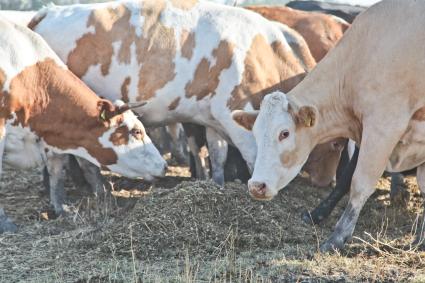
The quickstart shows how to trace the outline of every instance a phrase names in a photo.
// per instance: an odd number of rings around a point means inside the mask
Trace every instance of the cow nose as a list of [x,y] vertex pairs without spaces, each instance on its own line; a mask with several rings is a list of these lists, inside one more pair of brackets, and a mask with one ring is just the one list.
[[265,196],[267,189],[266,183],[262,182],[252,181],[250,181],[248,185],[250,194],[255,198],[261,199],[266,197]]

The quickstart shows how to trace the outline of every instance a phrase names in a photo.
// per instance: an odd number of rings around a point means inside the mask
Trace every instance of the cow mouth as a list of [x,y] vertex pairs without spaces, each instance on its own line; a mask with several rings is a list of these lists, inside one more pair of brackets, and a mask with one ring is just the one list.
[[260,201],[269,201],[273,199],[274,197],[275,196],[259,195],[250,191],[249,192],[250,196],[254,199]]

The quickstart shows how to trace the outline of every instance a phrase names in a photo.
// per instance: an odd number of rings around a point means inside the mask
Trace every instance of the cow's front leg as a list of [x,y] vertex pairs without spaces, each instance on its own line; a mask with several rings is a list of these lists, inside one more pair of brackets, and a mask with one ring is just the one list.
[[97,197],[104,196],[104,195],[109,193],[110,192],[109,188],[106,187],[108,184],[102,175],[100,171],[100,168],[88,161],[79,157],[75,157],[81,169],[85,179],[88,183],[92,191],[96,196]]
[[64,165],[66,161],[68,156],[63,154],[62,155],[51,153],[49,153],[47,157],[47,169],[49,176],[50,199],[50,203],[53,207],[56,214],[61,215],[68,212],[68,207],[64,203],[65,198],[64,193],[64,181],[65,177],[64,172]]
[[375,128],[364,129],[360,149],[358,162],[353,176],[350,193],[350,198],[345,210],[336,225],[334,231],[328,239],[321,245],[320,250],[326,252],[341,249],[344,247],[345,242],[351,238],[361,210],[368,198],[372,195],[375,190],[375,184],[383,172],[389,159],[391,153],[398,141],[406,126],[398,124],[399,128],[396,128],[397,124],[393,123],[394,128],[389,131],[385,131]]
[[0,234],[6,232],[11,232],[13,233],[17,231],[17,227],[12,221],[5,213],[3,209],[4,208],[0,208]]
[[[11,232],[13,233],[17,231],[17,227],[12,221],[6,214],[3,209],[3,208],[0,207],[0,234],[6,232]],[[4,119],[0,119],[0,177],[2,173],[2,162],[6,139],[6,129],[4,123]]]
[[206,133],[208,148],[209,155],[211,162],[211,166],[210,170],[212,171],[212,177],[213,181],[220,185],[224,185],[224,166],[227,158],[228,146],[227,142],[213,129],[207,126]]
[[423,247],[421,248],[425,248],[425,164],[421,164],[417,169],[417,181],[423,200],[424,198],[423,205],[423,213],[419,221],[416,232],[416,237],[413,243],[413,245],[419,245]]

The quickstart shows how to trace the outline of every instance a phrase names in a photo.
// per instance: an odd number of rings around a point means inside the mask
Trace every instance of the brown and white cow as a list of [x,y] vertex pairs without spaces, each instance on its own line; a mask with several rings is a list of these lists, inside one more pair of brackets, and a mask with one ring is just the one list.
[[22,26],[27,26],[28,24],[32,19],[36,13],[36,11],[25,11],[5,10],[0,10],[0,18]]
[[[0,19],[0,100],[0,130],[1,134],[0,155],[6,154],[9,158],[5,161],[21,167],[44,162],[50,158],[53,166],[61,154],[70,153],[88,160],[94,164],[129,177],[147,177],[164,175],[166,164],[146,134],[143,125],[129,109],[129,106],[118,100],[113,104],[107,100],[101,99],[69,70],[40,36],[27,28]],[[61,203],[51,199],[56,211],[62,211]],[[11,139],[5,148],[5,136]]]
[[342,19],[334,16],[313,12],[307,12],[293,9],[283,6],[247,6],[246,8],[260,14],[270,20],[274,20],[286,25],[300,33],[307,43],[311,53],[317,62],[318,62],[327,54],[329,50],[333,48],[343,35],[343,34],[351,25]]
[[[425,38],[422,28],[425,24],[425,2],[410,0],[401,1],[387,0],[373,6],[359,16],[340,42],[299,85],[286,95],[280,92],[269,94],[264,100],[259,113],[234,113],[234,117],[240,121],[251,121],[244,126],[251,128],[254,121],[253,131],[258,145],[258,153],[252,178],[249,182],[250,193],[257,199],[271,199],[294,178],[316,144],[328,141],[337,137],[345,137],[354,140],[360,147],[357,165],[352,180],[349,202],[332,235],[321,247],[322,251],[343,247],[346,240],[351,237],[360,212],[365,202],[374,191],[375,184],[385,169],[395,172],[417,167],[417,179],[421,192],[425,194],[425,153],[424,149],[425,135],[425,81],[422,76],[425,72],[424,54]],[[418,230],[417,242],[423,241],[424,233],[423,220]],[[407,14],[410,21],[405,21]]]
[[237,126],[231,117],[231,111],[238,109],[257,109],[264,95],[274,89],[288,91],[299,82],[315,64],[306,44],[300,35],[286,26],[265,19],[259,15],[241,8],[225,6],[208,2],[192,0],[183,1],[175,0],[145,0],[46,8],[39,12],[30,25],[36,32],[41,34],[72,71],[103,97],[133,102],[148,100],[149,104],[140,109],[144,123],[151,125],[165,124],[171,122],[191,122],[206,126],[209,149],[216,158],[213,167],[221,170],[213,179],[222,184],[224,177],[222,169],[226,156],[222,150],[226,145],[223,139],[236,145],[252,170],[255,158],[255,141],[251,133]]

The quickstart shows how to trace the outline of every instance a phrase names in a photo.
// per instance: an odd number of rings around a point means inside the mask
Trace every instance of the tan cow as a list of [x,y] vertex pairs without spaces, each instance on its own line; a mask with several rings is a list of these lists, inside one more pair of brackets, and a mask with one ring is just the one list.
[[[50,159],[52,167],[60,158],[58,154],[70,153],[88,160],[94,164],[129,177],[148,177],[163,175],[167,165],[146,134],[143,125],[122,101],[116,101],[115,104],[100,98],[72,73],[67,68],[41,37],[27,28],[0,19],[0,81],[0,157],[3,156],[6,132],[11,130],[9,134],[16,138],[6,149],[10,163],[24,164],[42,162]],[[62,211],[61,200],[51,199],[56,211]],[[15,145],[20,151],[13,150]]]
[[[375,185],[385,168],[391,172],[397,172],[417,167],[417,179],[421,192],[425,194],[425,81],[422,76],[425,72],[425,35],[422,29],[425,24],[425,2],[412,0],[387,0],[374,5],[359,16],[340,42],[299,85],[286,95],[280,92],[269,94],[264,100],[259,113],[234,112],[234,118],[250,129],[255,120],[253,132],[256,138],[258,150],[254,172],[249,184],[250,193],[257,199],[271,199],[295,177],[315,145],[339,137],[345,137],[354,140],[360,147],[357,165],[352,180],[349,202],[332,235],[321,247],[322,252],[336,248],[340,249],[352,235],[360,212],[366,201],[374,191]],[[423,242],[424,234],[424,221],[418,228],[417,242]]]
[[311,53],[318,63],[335,45],[340,39],[345,31],[349,28],[350,24],[338,17],[314,12],[307,12],[293,9],[283,6],[247,6],[246,8],[260,14],[269,20],[273,20],[285,24],[294,29],[302,35],[307,43]]

